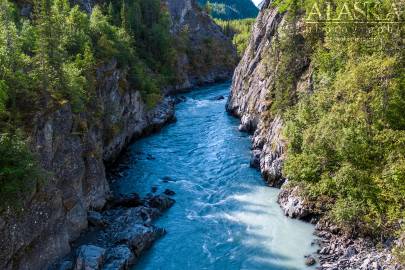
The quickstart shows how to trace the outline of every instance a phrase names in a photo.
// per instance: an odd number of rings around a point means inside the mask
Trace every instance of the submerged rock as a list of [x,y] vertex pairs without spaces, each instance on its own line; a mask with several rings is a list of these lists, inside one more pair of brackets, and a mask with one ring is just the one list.
[[166,176],[162,178],[162,181],[165,183],[172,182],[176,182],[176,180],[168,176]]
[[169,189],[165,189],[164,194],[168,195],[169,196],[174,196],[176,193],[173,191]]
[[225,98],[225,97],[221,95],[219,96],[217,96],[209,100],[217,101],[226,99]]

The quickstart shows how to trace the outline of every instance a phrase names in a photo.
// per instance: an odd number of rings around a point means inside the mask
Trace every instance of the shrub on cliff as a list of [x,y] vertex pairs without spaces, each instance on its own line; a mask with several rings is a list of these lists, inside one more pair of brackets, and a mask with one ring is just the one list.
[[[161,98],[160,90],[174,78],[173,67],[176,58],[169,29],[169,15],[161,0],[135,1],[106,1],[103,5],[94,7],[91,14],[87,14],[77,6],[72,6],[69,0],[32,0],[32,13],[20,16],[19,1],[0,0],[0,134],[16,134],[18,129],[22,133],[29,131],[33,126],[33,119],[42,113],[47,113],[67,104],[77,113],[87,112],[93,109],[91,102],[96,98],[96,68],[116,58],[120,68],[128,74],[129,89],[139,90],[148,108],[152,108]],[[34,158],[20,136],[1,135],[1,164],[0,195],[4,198],[3,203],[8,204],[12,198],[34,185],[35,171]],[[32,182],[27,175],[32,175]]]
[[216,19],[215,21],[223,30],[224,34],[231,38],[233,43],[237,50],[238,54],[241,59],[249,43],[250,38],[253,25],[255,23],[255,19],[250,19],[230,20],[226,20]]
[[[330,197],[334,203],[327,206],[330,210],[328,215],[348,230],[364,234],[386,237],[394,235],[404,230],[399,223],[405,218],[405,115],[403,111],[405,100],[404,60],[401,34],[404,30],[403,25],[399,24],[397,31],[381,31],[380,25],[364,24],[360,27],[355,20],[347,20],[344,24],[345,31],[340,31],[342,27],[331,21],[318,22],[316,31],[301,31],[302,43],[311,48],[300,56],[310,59],[313,79],[313,93],[295,93],[295,81],[288,80],[288,72],[294,72],[290,65],[297,57],[294,50],[283,50],[281,58],[287,61],[278,61],[278,74],[285,74],[277,84],[277,78],[270,108],[272,114],[283,113],[286,123],[284,133],[288,143],[284,174],[294,183],[300,182],[306,186],[307,196],[315,201],[320,195]],[[304,1],[304,7],[300,1],[275,1],[280,10],[287,12],[289,23],[303,22],[315,1]],[[387,1],[380,8],[388,14],[393,2]],[[342,8],[346,1],[332,1],[332,7]],[[289,31],[284,37],[292,36]],[[320,1],[319,5],[328,4]]]
[[20,135],[1,134],[0,137],[0,198],[1,196],[0,205],[0,212],[4,211],[8,208],[18,206],[21,202],[21,198],[26,197],[26,193],[34,191],[41,176],[40,170],[36,160],[28,148],[26,144]]

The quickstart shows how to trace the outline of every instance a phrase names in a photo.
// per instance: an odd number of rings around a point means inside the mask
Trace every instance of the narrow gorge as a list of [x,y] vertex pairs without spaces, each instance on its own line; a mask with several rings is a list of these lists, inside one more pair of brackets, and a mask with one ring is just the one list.
[[405,155],[404,6],[403,1],[368,1],[265,0],[261,2],[259,14],[252,1],[142,0],[0,0],[0,228],[0,270],[20,270],[229,269],[401,270],[405,262]]

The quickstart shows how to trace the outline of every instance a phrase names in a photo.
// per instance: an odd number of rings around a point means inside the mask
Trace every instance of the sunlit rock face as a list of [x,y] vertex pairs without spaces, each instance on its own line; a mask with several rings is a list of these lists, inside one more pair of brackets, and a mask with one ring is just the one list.
[[[240,130],[253,133],[253,165],[259,168],[269,185],[280,188],[284,181],[282,172],[285,144],[281,133],[283,125],[283,120],[280,116],[270,112],[272,101],[272,95],[275,90],[275,79],[279,74],[279,57],[283,52],[278,50],[280,36],[295,26],[298,30],[298,25],[291,25],[277,9],[271,6],[271,1],[265,0],[255,24],[249,44],[242,59],[236,69],[233,78],[231,92],[227,105],[227,110],[241,119]],[[294,91],[310,92],[312,69],[307,58],[303,56],[296,59],[296,65],[299,71],[295,78]]]

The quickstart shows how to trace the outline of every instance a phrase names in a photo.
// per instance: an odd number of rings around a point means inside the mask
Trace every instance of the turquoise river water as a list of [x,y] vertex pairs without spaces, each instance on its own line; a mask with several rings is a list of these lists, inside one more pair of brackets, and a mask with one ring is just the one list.
[[[155,270],[211,269],[216,270],[256,269],[267,270],[307,269],[304,263],[304,256],[313,253],[317,247],[311,245],[314,227],[309,224],[285,217],[276,201],[279,190],[267,187],[258,171],[249,167],[251,141],[248,135],[238,131],[239,120],[226,113],[225,106],[226,100],[212,100],[217,96],[222,95],[226,98],[229,92],[230,84],[219,84],[212,86],[198,89],[186,95],[187,100],[176,107],[177,122],[166,127],[160,132],[137,142],[130,147],[131,157],[130,167],[123,178],[117,181],[114,188],[116,192],[127,193],[136,192],[143,196],[150,192],[153,185],[161,192],[168,188],[175,191],[176,204],[156,222],[157,226],[164,228],[169,232],[149,250],[134,267],[134,269]],[[166,177],[170,177],[173,181],[162,181]]]

